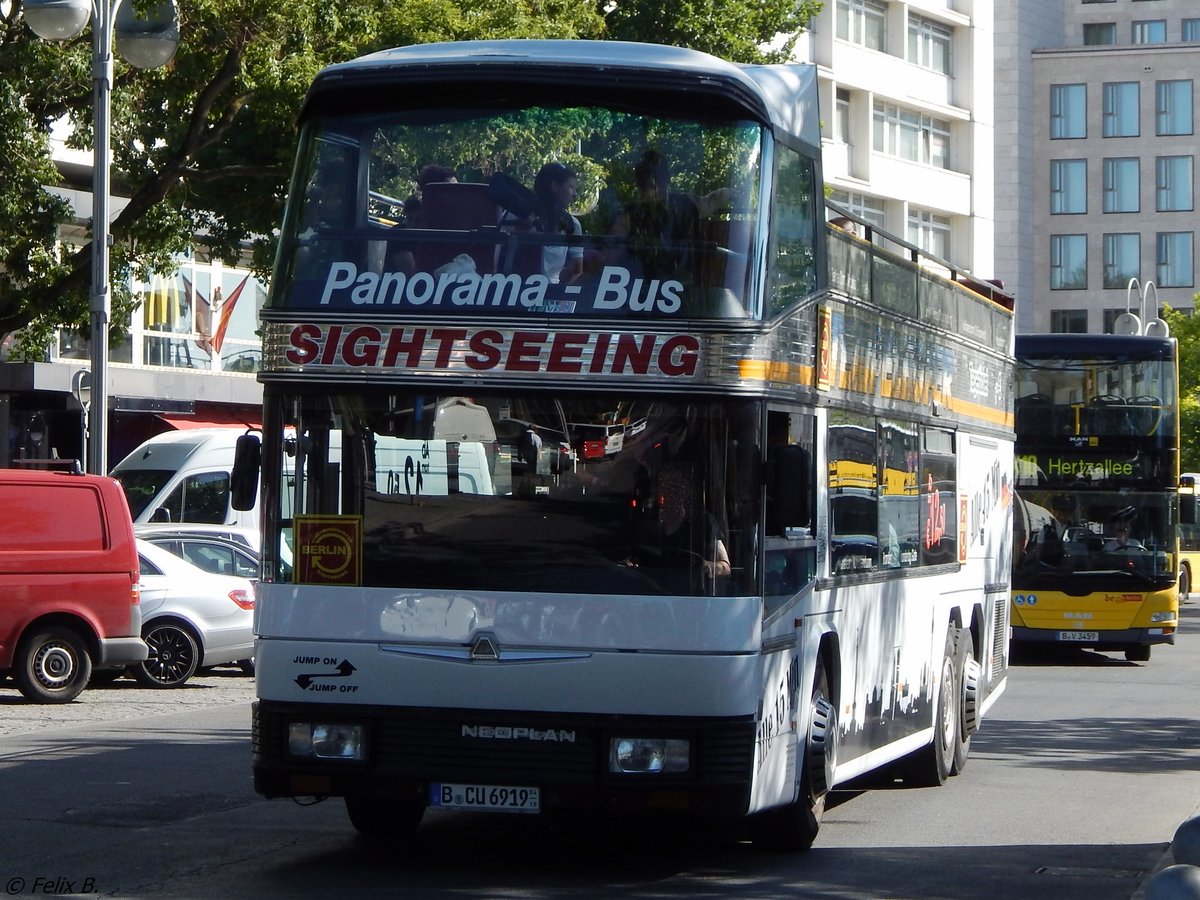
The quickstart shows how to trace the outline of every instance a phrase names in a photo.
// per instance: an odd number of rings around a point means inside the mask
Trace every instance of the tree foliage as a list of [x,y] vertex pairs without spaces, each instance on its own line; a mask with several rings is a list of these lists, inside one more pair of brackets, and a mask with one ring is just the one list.
[[[1163,317],[1178,345],[1180,412],[1180,471],[1193,472],[1200,471],[1200,444],[1195,440],[1200,433],[1200,317],[1190,316],[1167,307],[1164,311]],[[1196,295],[1196,302],[1200,303],[1200,295]]]
[[[294,122],[310,81],[324,66],[383,48],[436,41],[493,38],[602,38],[655,41],[693,47],[741,62],[775,61],[791,47],[789,40],[821,6],[814,0],[713,0],[673,5],[654,0],[597,3],[574,0],[407,0],[403,3],[350,0],[319,4],[289,0],[180,0],[182,44],[173,62],[160,70],[136,70],[116,59],[111,118],[113,193],[129,202],[114,205],[111,258],[113,322],[124,322],[136,301],[128,292],[129,276],[171,271],[171,258],[193,246],[199,234],[215,256],[233,263],[248,244],[257,271],[268,272],[295,141]],[[92,148],[91,31],[59,46],[36,38],[23,22],[21,0],[0,4],[0,190],[0,336],[22,330],[22,347],[35,356],[57,326],[87,329],[92,252],[84,234],[77,244],[59,244],[60,227],[71,223],[70,205],[51,189],[62,181],[51,156],[50,133],[55,123],[66,123],[68,147]],[[782,33],[786,36],[768,52],[758,49]]]

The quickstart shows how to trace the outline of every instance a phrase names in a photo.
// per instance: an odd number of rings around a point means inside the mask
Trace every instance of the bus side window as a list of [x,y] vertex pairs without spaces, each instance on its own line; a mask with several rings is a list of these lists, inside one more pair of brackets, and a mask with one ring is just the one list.
[[785,535],[796,529],[810,529],[812,502],[811,456],[807,450],[799,445],[792,444],[771,449],[768,459],[768,478],[766,507],[768,535]]
[[[815,508],[811,417],[771,412],[768,419],[768,447],[766,465],[766,555],[764,573],[765,612],[768,616],[812,580],[816,569],[816,545],[812,533]],[[800,433],[794,433],[791,426],[799,428]]]

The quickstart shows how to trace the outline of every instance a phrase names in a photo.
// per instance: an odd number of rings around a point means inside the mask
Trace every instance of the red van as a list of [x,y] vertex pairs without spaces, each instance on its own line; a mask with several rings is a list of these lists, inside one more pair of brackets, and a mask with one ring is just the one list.
[[86,686],[94,666],[117,667],[147,660],[148,650],[140,636],[139,565],[129,507],[119,484],[113,478],[53,471],[0,469],[0,671],[10,672],[20,692],[32,702],[59,703],[73,700]]

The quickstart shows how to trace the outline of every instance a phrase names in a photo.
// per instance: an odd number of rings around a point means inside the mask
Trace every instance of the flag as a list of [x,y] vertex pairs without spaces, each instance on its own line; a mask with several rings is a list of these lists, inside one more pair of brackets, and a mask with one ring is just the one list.
[[[193,286],[186,276],[181,276],[184,282],[186,295],[193,310],[195,329],[197,336],[196,345],[211,356],[213,352],[212,339],[212,320],[213,304],[197,291],[194,291]],[[219,301],[219,287],[217,291],[214,301]]]
[[218,321],[211,342],[212,347],[216,353],[220,353],[223,342],[234,307],[250,276],[246,275],[228,297],[218,304],[214,303]]

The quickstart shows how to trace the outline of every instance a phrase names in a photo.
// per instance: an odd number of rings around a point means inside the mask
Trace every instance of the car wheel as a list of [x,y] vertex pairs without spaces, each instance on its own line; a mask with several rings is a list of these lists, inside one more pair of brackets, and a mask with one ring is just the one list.
[[956,629],[950,626],[940,668],[940,682],[934,720],[934,735],[931,743],[911,756],[905,768],[904,781],[910,786],[931,787],[943,784],[949,775],[953,764],[955,748],[959,740],[958,732],[959,716],[959,692],[956,677]]
[[76,698],[86,686],[91,674],[91,660],[83,638],[73,630],[59,625],[29,634],[20,640],[13,662],[13,676],[20,692],[29,700],[40,703],[66,703]]
[[243,674],[250,676],[255,675],[255,665],[254,658],[238,660],[237,665]]
[[132,670],[136,680],[144,686],[158,688],[172,688],[181,686],[191,678],[198,668],[200,660],[199,643],[190,630],[180,624],[168,622],[159,624],[152,623],[143,629],[143,637],[149,649],[149,659],[135,665]]

